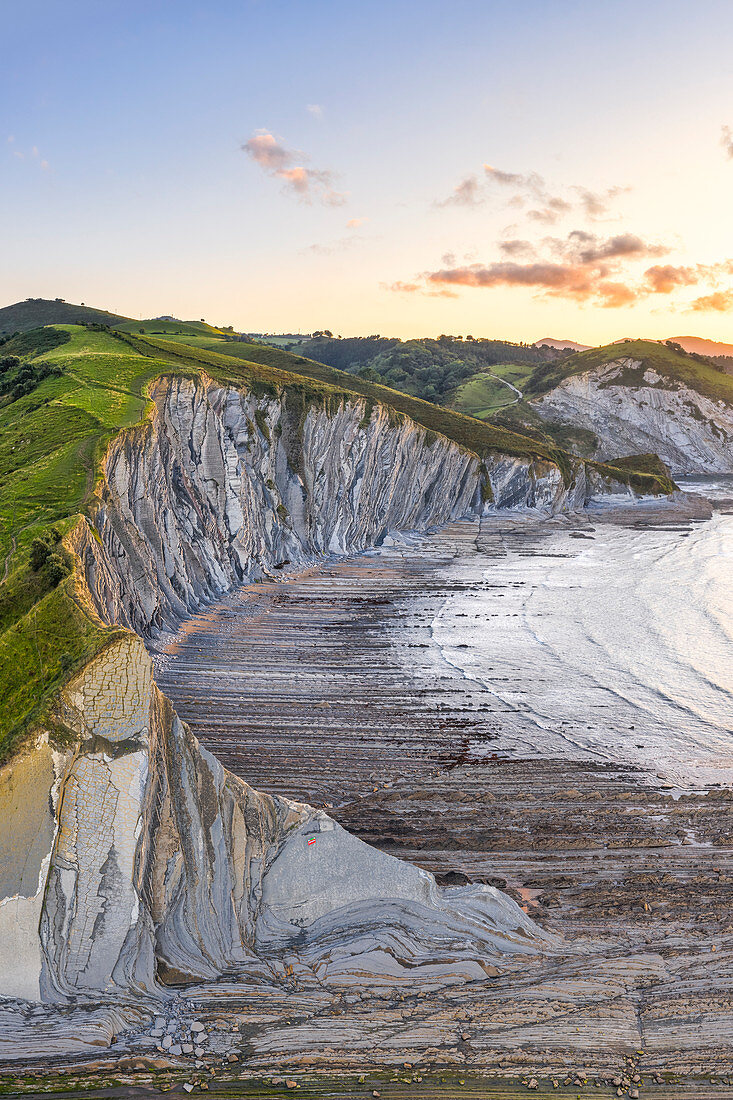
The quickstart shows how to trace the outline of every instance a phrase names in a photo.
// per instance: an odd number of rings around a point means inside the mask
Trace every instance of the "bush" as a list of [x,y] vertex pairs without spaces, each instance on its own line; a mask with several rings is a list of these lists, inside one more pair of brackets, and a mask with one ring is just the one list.
[[[62,537],[59,531],[55,528],[51,528],[51,530],[41,537],[34,538],[31,544],[30,557],[31,568],[37,573],[49,560],[51,556],[59,558],[59,554],[53,554],[53,552],[60,542]],[[63,575],[69,572],[68,568]]]

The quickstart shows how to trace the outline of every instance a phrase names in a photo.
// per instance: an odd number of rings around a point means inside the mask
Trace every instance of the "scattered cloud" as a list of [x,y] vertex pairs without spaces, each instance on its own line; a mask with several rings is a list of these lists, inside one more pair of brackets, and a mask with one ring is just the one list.
[[422,273],[413,282],[393,284],[392,289],[401,292],[434,294],[440,290],[454,293],[460,288],[524,287],[540,295],[578,302],[592,302],[604,308],[620,308],[654,295],[669,295],[682,288],[706,284],[712,292],[698,298],[691,308],[698,310],[724,310],[733,306],[733,290],[717,289],[724,276],[733,275],[733,261],[704,265],[653,264],[640,271],[639,264],[670,252],[668,245],[647,241],[640,236],[629,232],[603,236],[577,228],[563,237],[547,237],[536,245],[525,239],[513,238],[500,241],[497,247],[502,258],[489,263],[471,262],[457,263],[453,253],[444,254],[439,269]]
[[646,243],[637,235],[628,233],[619,234],[603,239],[592,233],[581,230],[573,230],[565,239],[549,238],[544,242],[554,255],[581,265],[595,265],[602,261],[624,258],[635,258],[660,256],[670,251],[666,246]]
[[536,248],[527,240],[513,238],[499,242],[498,247],[499,251],[505,256],[512,258],[533,258],[536,254]]
[[684,266],[656,265],[649,268],[645,271],[644,276],[652,294],[668,294],[678,287],[694,285],[698,282],[700,277],[699,273],[694,267]]
[[308,104],[305,109],[314,117],[320,119],[323,117],[323,107],[318,104]]
[[476,206],[481,204],[485,201],[485,197],[482,193],[481,186],[476,176],[469,176],[456,185],[451,195],[445,199],[434,203],[437,207],[460,206]]
[[380,284],[381,289],[396,293],[407,294],[412,294],[419,293],[428,297],[457,298],[458,296],[454,291],[447,287],[436,287],[432,288],[427,286],[423,282],[413,281],[415,282],[397,281],[390,284],[384,283]]
[[300,151],[289,149],[271,133],[266,130],[259,130],[240,148],[269,175],[284,182],[285,189],[302,201],[310,204],[315,201],[328,206],[344,205],[347,197],[346,193],[337,191],[334,186],[335,174],[330,170],[312,168],[296,162],[308,160]]
[[722,127],[721,136],[721,144],[728,158],[733,160],[733,132],[729,126],[726,125]]
[[483,164],[483,175],[469,175],[459,182],[448,197],[433,203],[437,207],[477,207],[485,204],[497,188],[507,192],[507,203],[511,208],[526,209],[526,217],[533,222],[546,225],[553,225],[573,212],[592,222],[610,215],[612,200],[629,189],[615,186],[597,193],[584,186],[572,185],[565,194],[554,193],[540,174],[536,172],[521,173],[502,170],[489,164]]
[[37,146],[33,146],[29,152],[14,147],[16,139],[14,135],[7,136],[7,143],[10,147],[10,151],[15,158],[21,161],[27,161],[30,163],[37,163],[42,172],[48,170],[50,166],[48,160],[41,157],[39,150]]
[[368,222],[370,220],[366,217],[355,217],[348,220],[345,226],[350,229],[355,229],[359,228]]
[[352,248],[357,245],[362,243],[368,239],[362,236],[352,234],[338,239],[328,243],[314,243],[301,250],[305,253],[309,253],[324,256],[342,252]]
[[706,312],[711,311],[724,312],[733,308],[733,289],[715,291],[709,294],[699,297],[692,302],[689,309],[694,312]]

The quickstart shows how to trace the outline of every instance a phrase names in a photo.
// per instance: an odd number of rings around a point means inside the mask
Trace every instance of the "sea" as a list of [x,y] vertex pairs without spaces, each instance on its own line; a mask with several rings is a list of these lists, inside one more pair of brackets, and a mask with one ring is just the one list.
[[493,535],[491,519],[484,521],[476,553],[454,559],[447,576],[457,582],[432,622],[431,636],[443,659],[468,679],[478,682],[514,715],[500,739],[470,746],[473,756],[505,750],[512,754],[623,763],[639,767],[649,779],[678,791],[733,784],[733,477],[682,479],[681,488],[706,496],[716,507],[711,518],[701,521],[630,523],[590,522],[582,528],[528,522]]

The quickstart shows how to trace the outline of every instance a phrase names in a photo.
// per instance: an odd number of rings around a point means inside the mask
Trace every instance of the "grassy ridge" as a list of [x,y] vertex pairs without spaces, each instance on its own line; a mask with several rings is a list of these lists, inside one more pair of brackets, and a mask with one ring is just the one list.
[[173,335],[194,336],[208,339],[222,337],[224,330],[209,325],[203,321],[168,321],[160,319],[148,319],[139,321],[133,320],[114,325],[117,331],[141,334],[160,335],[168,336]]
[[94,323],[109,325],[126,321],[124,316],[91,307],[65,302],[61,300],[29,299],[0,309],[0,335],[26,331],[48,325],[78,325]]

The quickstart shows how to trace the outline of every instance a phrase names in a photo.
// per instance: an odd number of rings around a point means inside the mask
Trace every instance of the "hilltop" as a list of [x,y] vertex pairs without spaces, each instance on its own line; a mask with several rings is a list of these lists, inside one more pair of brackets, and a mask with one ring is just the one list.
[[0,337],[53,325],[77,325],[98,324],[117,327],[122,331],[148,332],[156,334],[179,333],[206,336],[215,336],[234,333],[232,328],[223,329],[212,326],[203,321],[181,321],[171,317],[164,317],[136,320],[116,313],[82,304],[69,303],[60,298],[52,299],[32,298],[0,308]]
[[552,347],[558,350],[565,351],[578,351],[587,350],[592,346],[583,344],[570,340],[566,340],[550,337],[545,337],[534,342],[534,346],[539,347],[545,346]]
[[0,308],[0,336],[27,331],[45,326],[59,324],[87,324],[94,323],[111,325],[128,320],[124,316],[84,305],[78,305],[66,302],[62,299],[30,299]]

